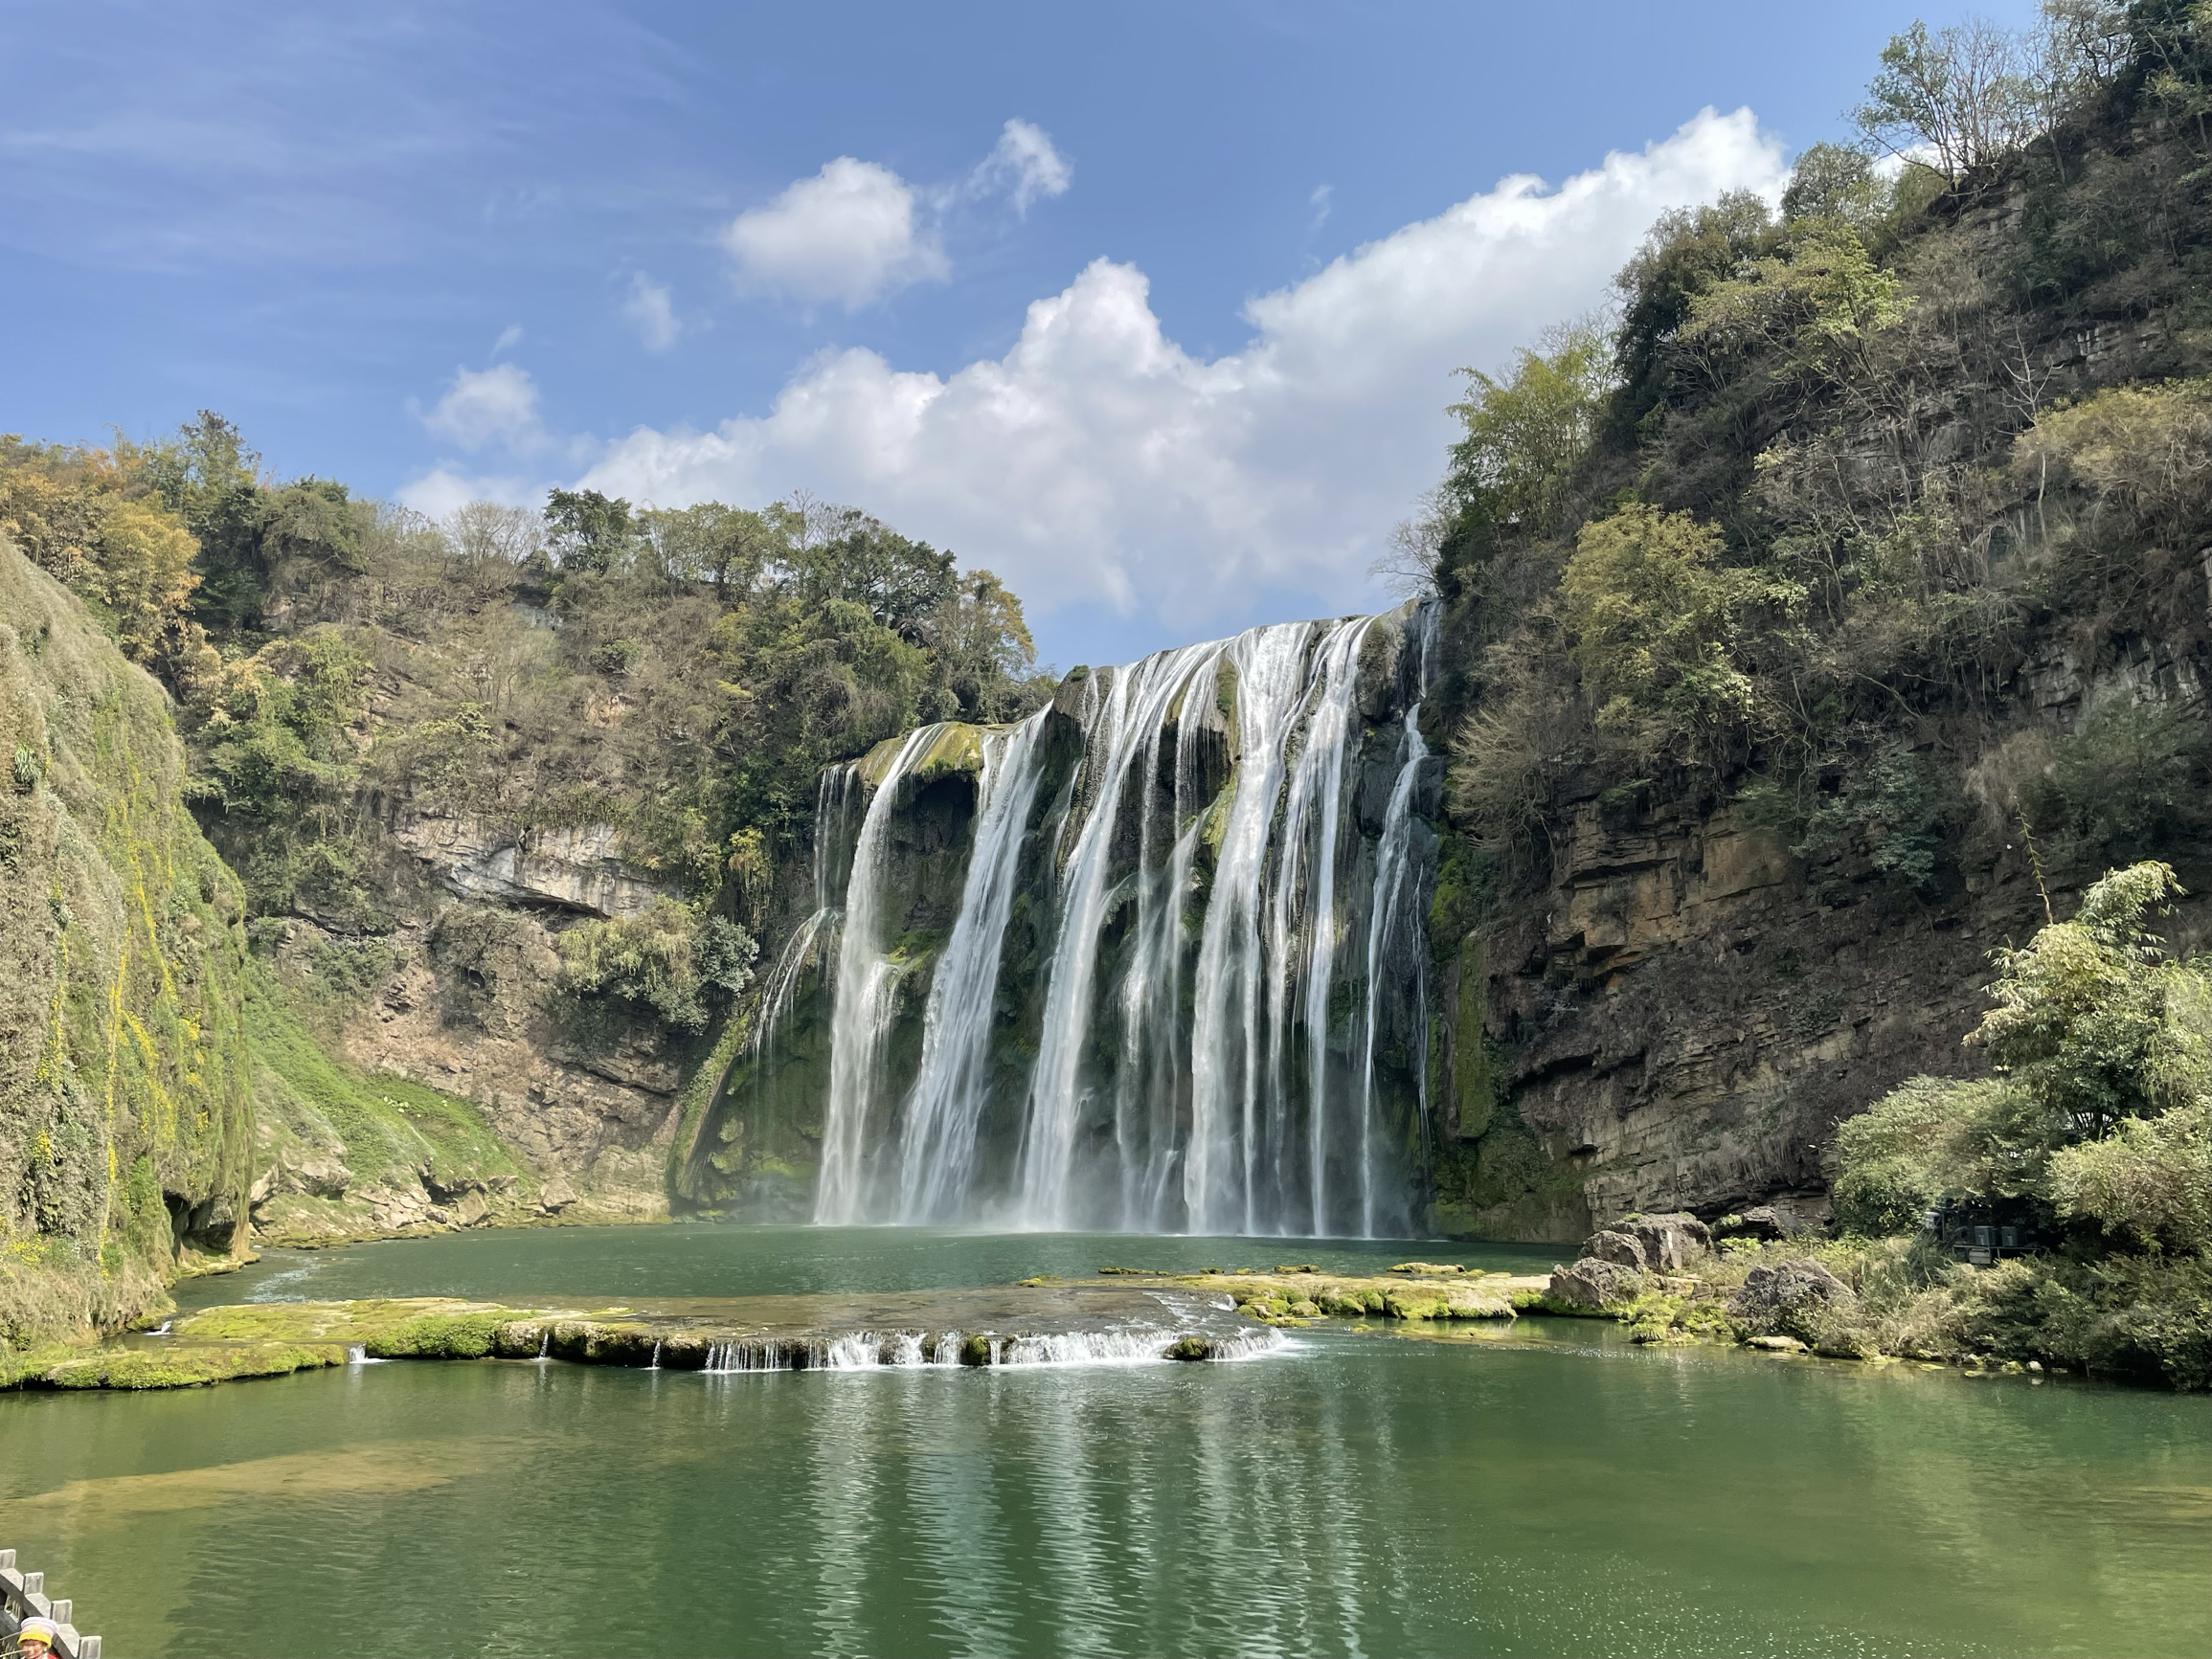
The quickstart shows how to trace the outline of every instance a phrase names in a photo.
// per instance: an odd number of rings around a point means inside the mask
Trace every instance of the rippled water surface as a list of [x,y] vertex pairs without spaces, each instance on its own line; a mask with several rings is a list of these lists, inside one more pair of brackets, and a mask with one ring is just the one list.
[[[516,1362],[392,1363],[157,1396],[0,1396],[0,1497],[10,1542],[107,1638],[110,1655],[1031,1654],[2153,1655],[2201,1653],[2212,1605],[2212,1401],[2139,1392],[1626,1345],[1608,1326],[1535,1320],[1442,1341],[1321,1325],[1278,1355],[1230,1364],[712,1377]],[[930,1288],[1128,1258],[1138,1265],[1349,1264],[1321,1244],[1097,1241],[642,1229],[621,1235],[554,1231],[363,1247],[199,1291],[345,1295],[404,1290],[627,1296]]]

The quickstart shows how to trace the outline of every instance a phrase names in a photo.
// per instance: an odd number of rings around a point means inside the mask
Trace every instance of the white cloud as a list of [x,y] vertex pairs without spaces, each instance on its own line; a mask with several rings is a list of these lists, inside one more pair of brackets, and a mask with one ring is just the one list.
[[1201,361],[1164,335],[1140,270],[1100,258],[1057,295],[1033,303],[1012,350],[950,374],[900,370],[867,349],[828,353],[804,367],[763,415],[732,417],[711,433],[642,428],[606,448],[584,483],[666,506],[710,498],[756,504],[799,487],[855,503],[1005,577],[1039,609],[1100,600],[1125,613],[1143,605],[1185,633],[1249,612],[1265,591],[1312,596],[1317,609],[1349,608],[1369,597],[1366,572],[1392,525],[1441,470],[1456,366],[1496,367],[1547,325],[1591,308],[1658,213],[1742,187],[1777,194],[1786,174],[1780,151],[1746,110],[1723,117],[1708,110],[1640,153],[1615,153],[1552,191],[1523,175],[1341,258],[1298,284],[1253,299],[1245,315],[1255,332],[1242,350]]
[[933,232],[921,224],[916,191],[890,168],[846,156],[827,162],[816,176],[795,182],[770,203],[740,214],[723,231],[723,243],[734,258],[740,282],[749,289],[812,303],[835,301],[853,310],[916,280],[946,279],[950,269]]
[[674,344],[682,330],[673,309],[670,290],[665,285],[654,282],[646,273],[640,271],[633,274],[629,291],[621,306],[623,318],[637,333],[648,351],[664,352]]
[[501,363],[482,370],[458,370],[446,392],[429,412],[416,411],[423,426],[433,435],[470,452],[495,441],[516,450],[534,447],[544,436],[537,410],[538,391],[530,373],[513,364]]
[[1018,214],[1025,214],[1035,199],[1060,197],[1072,183],[1072,168],[1041,128],[1021,119],[1008,119],[990,155],[971,173],[970,190],[980,195],[1004,191]]
[[471,475],[449,465],[440,465],[404,485],[397,493],[401,504],[438,520],[472,501],[492,501],[506,505],[537,506],[545,500],[546,487],[517,476]]
[[524,337],[524,328],[518,324],[511,324],[501,332],[492,348],[491,355],[496,357],[507,352],[521,342]]
[[1316,188],[1309,200],[1309,206],[1315,211],[1310,229],[1317,231],[1325,223],[1331,213],[1333,204],[1333,187],[1324,182]]

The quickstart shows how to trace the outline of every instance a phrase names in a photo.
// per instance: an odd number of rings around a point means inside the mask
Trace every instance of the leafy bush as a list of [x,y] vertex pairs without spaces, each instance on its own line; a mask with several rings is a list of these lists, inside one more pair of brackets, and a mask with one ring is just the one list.
[[1983,1196],[1998,1183],[1997,1173],[2010,1164],[2010,1142],[2002,1127],[2010,1116],[2002,1084],[1922,1077],[1910,1080],[1838,1128],[1833,1147],[1839,1169],[1832,1194],[1838,1224],[1847,1232],[1874,1238],[1916,1232],[1925,1214],[1952,1194]]
[[2122,552],[2145,541],[2195,550],[2212,511],[2204,482],[2212,470],[2212,378],[2109,388],[2071,405],[2043,414],[2015,441],[2012,475],[2041,502],[2051,488],[2077,487],[2088,497],[2089,512],[2073,538]]
[[1892,747],[1848,775],[1843,790],[1822,800],[1809,816],[1803,840],[1794,850],[1801,855],[1820,853],[1858,839],[1867,842],[1872,866],[1908,890],[1933,889],[1944,847],[1945,806],[1923,758],[1911,751]]
[[1607,341],[1596,329],[1580,325],[1557,330],[1546,340],[1546,349],[1518,351],[1512,372],[1501,380],[1471,368],[1459,371],[1469,379],[1468,397],[1449,409],[1462,423],[1465,435],[1452,447],[1449,471],[1440,494],[1451,522],[1441,531],[1447,563],[1463,568],[1488,559],[1505,538],[1550,532],[1565,509],[1569,488],[1591,447],[1612,376]]
[[2080,733],[2053,746],[2046,777],[2033,793],[2035,823],[2053,832],[2057,854],[2096,857],[2113,850],[2142,851],[2170,844],[2205,824],[2207,786],[2212,786],[2212,729],[2181,709],[2167,706],[2110,704],[2095,712]]
[[704,998],[712,993],[734,995],[749,983],[758,946],[745,930],[720,916],[701,918],[693,908],[663,898],[639,917],[580,923],[560,934],[559,989],[572,995],[614,998],[649,1011],[670,1026],[688,1031],[704,1030],[709,1016]]
[[2061,1214],[2094,1222],[2107,1233],[2134,1247],[2192,1253],[2212,1249],[2212,1102],[2201,1099],[2153,1118],[2121,1120],[2108,1138],[2060,1150],[2051,1160],[2051,1191]]
[[1720,563],[1721,532],[1684,513],[1668,513],[1642,503],[1629,503],[1608,517],[1584,526],[1560,582],[1565,620],[1601,730],[1613,729],[1646,752],[1684,739],[1708,746],[1729,726],[1749,725],[1757,714],[1757,691],[1741,657],[1754,609],[1764,604],[1793,605],[1795,590]]

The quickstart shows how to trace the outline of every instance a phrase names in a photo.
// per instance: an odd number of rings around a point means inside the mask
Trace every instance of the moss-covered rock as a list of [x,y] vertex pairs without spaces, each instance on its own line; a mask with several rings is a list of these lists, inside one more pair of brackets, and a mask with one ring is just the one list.
[[107,1350],[54,1366],[41,1374],[45,1384],[61,1389],[149,1390],[195,1386],[240,1379],[276,1376],[345,1363],[349,1356],[345,1345],[320,1344],[256,1343],[230,1345],[170,1345],[158,1349]]

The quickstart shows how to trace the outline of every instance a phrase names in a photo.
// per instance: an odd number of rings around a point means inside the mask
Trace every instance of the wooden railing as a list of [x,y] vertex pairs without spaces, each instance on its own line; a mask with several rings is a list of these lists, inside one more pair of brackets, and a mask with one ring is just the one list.
[[56,1659],[101,1659],[102,1644],[100,1636],[79,1634],[72,1624],[73,1604],[69,1599],[51,1600],[44,1594],[44,1573],[18,1571],[14,1549],[0,1550],[0,1653],[12,1656],[16,1649],[15,1633],[26,1619],[43,1616],[59,1625],[59,1639],[56,1650]]

